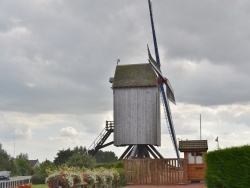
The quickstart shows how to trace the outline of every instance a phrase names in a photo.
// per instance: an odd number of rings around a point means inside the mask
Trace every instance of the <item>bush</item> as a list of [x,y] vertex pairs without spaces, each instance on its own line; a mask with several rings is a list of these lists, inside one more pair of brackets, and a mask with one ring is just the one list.
[[44,184],[45,182],[45,180],[48,175],[46,171],[46,169],[51,169],[55,168],[52,162],[48,160],[47,160],[43,162],[42,162],[39,167],[34,168],[35,175],[34,173],[32,176],[32,180],[33,184]]
[[102,187],[111,188],[112,186],[113,180],[115,183],[120,181],[120,176],[119,172],[115,169],[113,168],[109,169],[106,169],[102,167],[97,169],[91,170],[84,168],[82,169],[74,167],[68,167],[64,166],[66,167],[59,167],[53,171],[49,171],[49,175],[46,179],[46,182],[50,188],[54,185],[53,184],[52,181],[57,180],[59,181],[59,186],[62,186],[62,188],[69,188],[78,183],[80,183],[84,181],[88,183],[88,187],[92,187],[96,181],[96,179],[99,183],[95,185],[98,187]]
[[116,168],[116,169],[118,172],[120,176],[120,180],[119,183],[121,186],[125,186],[126,185],[125,172],[124,168]]
[[31,180],[33,184],[44,184],[45,180],[47,176],[47,174],[45,173],[43,174],[41,173],[37,173],[33,175]]
[[101,167],[109,169],[114,167],[114,163],[96,163],[95,166],[95,168],[100,168]]
[[52,186],[51,182],[56,179],[59,181],[59,186],[61,186],[64,188],[68,188],[73,187],[73,185],[78,183],[83,182],[83,174],[82,170],[79,169],[81,168],[73,167],[70,168],[66,166],[62,166],[52,171],[48,171],[49,176],[47,177],[45,181],[49,186],[49,187],[53,187]]
[[115,168],[124,168],[124,161],[122,160],[115,162],[114,165]]
[[206,176],[205,176],[208,188],[222,188],[231,187],[244,188],[249,187],[250,183],[250,146],[244,146],[240,147],[236,147],[228,148],[207,153],[206,159],[207,163],[207,167]]
[[89,168],[93,169],[95,165],[95,163],[93,157],[89,155],[84,155],[80,153],[75,153],[67,160],[66,164],[67,166],[76,167],[82,168],[83,167]]

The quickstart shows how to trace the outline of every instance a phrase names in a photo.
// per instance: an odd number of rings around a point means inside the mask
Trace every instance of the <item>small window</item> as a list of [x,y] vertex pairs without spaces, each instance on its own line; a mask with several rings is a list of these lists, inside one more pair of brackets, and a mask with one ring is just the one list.
[[196,152],[196,164],[202,164],[202,153],[200,152]]
[[188,163],[190,164],[194,164],[194,158],[195,160],[194,155],[195,153],[194,152],[190,152],[189,154],[188,152]]
[[202,154],[201,152],[189,152],[188,155],[188,163],[191,164],[202,164],[203,163],[203,159]]

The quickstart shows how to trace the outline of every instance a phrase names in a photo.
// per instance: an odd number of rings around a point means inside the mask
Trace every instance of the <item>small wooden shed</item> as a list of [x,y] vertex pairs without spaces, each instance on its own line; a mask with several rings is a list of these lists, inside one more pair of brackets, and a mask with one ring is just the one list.
[[117,146],[136,145],[145,144],[160,146],[161,142],[160,111],[160,95],[158,87],[157,77],[153,69],[149,63],[145,64],[117,65],[114,77],[115,78],[111,78],[113,92],[114,106],[114,145]]
[[205,153],[207,152],[208,148],[207,140],[187,140],[185,141],[179,141],[179,150],[180,152],[184,152],[184,159],[186,160],[187,166],[187,172],[188,180],[191,182],[199,182],[204,181],[205,170],[206,168]]

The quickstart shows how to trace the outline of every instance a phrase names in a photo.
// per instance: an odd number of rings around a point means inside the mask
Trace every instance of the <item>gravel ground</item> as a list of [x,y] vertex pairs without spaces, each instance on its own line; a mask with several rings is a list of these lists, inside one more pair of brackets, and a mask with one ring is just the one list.
[[206,188],[206,185],[202,183],[191,183],[193,184],[181,185],[129,185],[123,187],[125,188]]

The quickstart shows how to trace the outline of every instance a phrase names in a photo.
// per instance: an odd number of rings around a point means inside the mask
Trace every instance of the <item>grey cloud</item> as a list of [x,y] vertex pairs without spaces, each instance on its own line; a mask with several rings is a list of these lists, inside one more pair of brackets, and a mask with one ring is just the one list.
[[[91,113],[110,110],[111,94],[110,84],[108,82],[109,77],[112,76],[116,64],[115,59],[119,56],[125,63],[127,58],[122,57],[127,54],[136,52],[135,46],[132,49],[130,43],[137,39],[136,34],[140,24],[133,23],[131,12],[134,16],[136,9],[133,4],[124,8],[123,3],[115,3],[111,6],[106,3],[98,3],[86,1],[76,5],[66,5],[65,2],[55,2],[40,4],[32,1],[27,8],[20,3],[16,4],[10,0],[9,8],[13,18],[20,21],[15,23],[8,20],[4,22],[9,23],[9,30],[18,27],[28,28],[29,35],[20,37],[20,40],[13,40],[11,44],[9,39],[5,39],[5,46],[3,60],[5,62],[3,70],[7,75],[3,77],[3,82],[7,81],[8,87],[4,88],[6,95],[1,97],[3,102],[3,109],[10,110],[32,112],[42,112],[49,111],[53,113],[56,112]],[[130,34],[126,34],[126,29],[136,29]],[[129,37],[125,40],[118,40],[125,35]],[[121,48],[125,48],[124,54],[120,52]],[[20,6],[19,11],[15,11],[18,4]],[[84,105],[88,110],[81,109]],[[98,6],[103,8],[97,11]],[[121,19],[123,24],[119,25]],[[93,108],[94,103],[97,107]],[[99,95],[101,90],[102,96]]]
[[248,61],[249,57],[248,49],[250,48],[249,44],[249,20],[244,18],[249,17],[249,11],[250,6],[249,2],[243,1],[245,2],[211,1],[205,1],[199,2],[194,0],[194,1],[161,2],[156,5],[163,5],[156,8],[157,10],[163,14],[155,14],[156,16],[159,29],[159,39],[166,50],[167,55],[171,58],[181,57],[199,61],[203,59],[207,59],[213,63],[220,64],[231,64],[231,66],[235,66],[242,65]]
[[[112,91],[109,77],[113,76],[116,64],[116,58],[122,59],[120,64],[135,63],[147,63],[147,57],[146,44],[153,52],[153,46],[147,1],[124,1],[111,0],[107,1],[83,0],[67,1],[27,0],[23,1],[3,0],[0,4],[0,83],[1,87],[0,98],[0,110],[5,113],[20,112],[8,116],[0,125],[3,130],[1,138],[12,139],[8,134],[21,126],[24,134],[29,128],[32,132],[32,139],[36,138],[45,141],[41,148],[46,148],[46,141],[53,137],[55,146],[49,146],[49,151],[76,146],[80,140],[71,140],[70,144],[62,143],[54,138],[60,137],[60,128],[69,127],[88,135],[82,139],[84,146],[88,146],[105,126],[105,120],[112,120]],[[249,125],[248,111],[249,101],[249,50],[249,13],[249,3],[245,1],[160,1],[152,0],[158,42],[162,64],[162,72],[170,80],[175,92],[177,103],[176,108],[171,106],[177,135],[184,138],[188,136],[196,138],[198,134],[199,116],[201,112],[204,117],[204,133],[210,140],[215,135],[220,134],[226,138],[240,135],[240,132],[230,135],[239,125],[245,133]],[[163,135],[168,132],[162,119]],[[18,124],[12,117],[23,117]],[[221,109],[222,104],[231,111]],[[32,120],[33,116],[42,118]],[[243,113],[233,116],[239,111]],[[232,108],[233,103],[236,107]],[[46,133],[50,130],[51,134]]]

